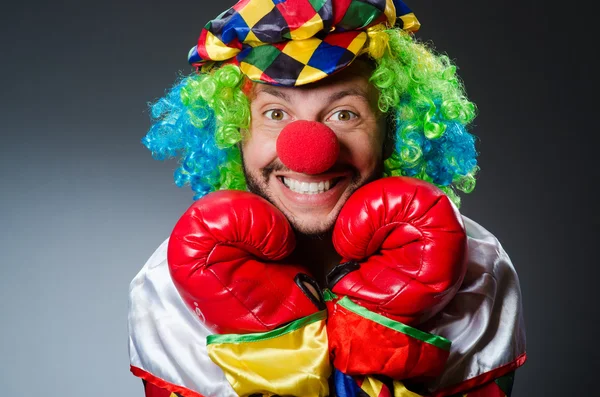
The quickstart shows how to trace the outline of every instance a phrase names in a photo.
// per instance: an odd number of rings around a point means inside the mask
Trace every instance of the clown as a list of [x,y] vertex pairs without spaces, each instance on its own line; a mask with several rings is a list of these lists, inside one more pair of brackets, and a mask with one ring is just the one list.
[[526,360],[525,337],[518,278],[510,260],[494,235],[459,213],[459,191],[468,193],[474,189],[477,166],[474,139],[467,129],[476,113],[450,61],[413,37],[420,25],[413,13],[399,0],[243,0],[208,23],[187,58],[196,71],[181,77],[166,95],[151,107],[155,122],[143,141],[157,159],[181,157],[174,179],[179,186],[191,185],[196,199],[131,283],[129,320],[131,372],[143,379],[147,397],[320,396],[510,396],[514,372]]

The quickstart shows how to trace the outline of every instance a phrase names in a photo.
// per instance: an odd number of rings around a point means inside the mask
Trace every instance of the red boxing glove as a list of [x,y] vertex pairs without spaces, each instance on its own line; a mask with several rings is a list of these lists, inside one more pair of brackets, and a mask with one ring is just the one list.
[[408,325],[414,325],[424,322],[442,309],[455,294],[462,282],[466,271],[466,236],[461,216],[456,208],[442,191],[433,185],[418,179],[406,177],[389,177],[367,184],[356,191],[341,210],[333,232],[333,244],[344,260],[328,277],[328,282],[334,293],[349,296],[351,300],[372,311]]
[[326,278],[334,295],[328,299],[329,320],[327,325],[330,351],[335,367],[349,375],[364,375],[377,374],[399,379],[425,380],[439,375],[449,355],[450,341],[438,336],[425,333],[413,327],[431,317],[442,309],[456,293],[466,273],[466,236],[460,214],[444,193],[433,185],[417,179],[405,177],[388,177],[368,184],[358,189],[348,200],[339,214],[333,233],[333,244],[344,260]]
[[289,322],[314,313],[324,308],[324,304],[307,289],[306,283],[311,284],[318,291],[317,285],[301,266],[287,263],[283,259],[291,254],[295,246],[295,236],[285,216],[266,200],[249,192],[237,191],[220,191],[211,193],[196,201],[184,214],[177,223],[170,237],[167,256],[170,272],[175,285],[183,299],[202,321],[218,333],[245,333],[269,331]]

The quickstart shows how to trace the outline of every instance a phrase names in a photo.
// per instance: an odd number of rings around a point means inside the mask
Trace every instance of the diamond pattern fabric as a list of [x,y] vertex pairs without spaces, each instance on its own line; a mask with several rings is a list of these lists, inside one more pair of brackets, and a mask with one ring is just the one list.
[[188,60],[191,65],[199,68],[210,62],[237,64],[251,81],[284,86],[296,86],[318,81],[346,67],[358,56],[368,43],[367,28],[384,23],[389,27],[398,27],[410,32],[416,32],[420,26],[411,10],[400,0],[242,0],[206,25],[200,35],[197,45],[189,51]]

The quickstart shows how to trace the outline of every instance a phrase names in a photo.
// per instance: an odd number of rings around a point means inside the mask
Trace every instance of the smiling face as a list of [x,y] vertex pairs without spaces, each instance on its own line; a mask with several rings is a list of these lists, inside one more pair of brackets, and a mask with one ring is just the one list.
[[[385,117],[377,109],[378,92],[368,81],[371,70],[364,63],[358,61],[341,72],[319,82],[302,87],[279,87],[260,84],[254,86],[251,96],[251,123],[248,135],[242,144],[242,154],[248,189],[264,197],[281,210],[298,232],[309,235],[325,233],[331,229],[344,203],[357,188],[381,176],[383,171],[383,148],[385,137]],[[316,121],[324,124],[333,130],[339,142],[340,153],[333,166],[320,174],[312,175],[295,172],[286,167],[277,156],[276,144],[279,133],[288,124],[298,120]]]

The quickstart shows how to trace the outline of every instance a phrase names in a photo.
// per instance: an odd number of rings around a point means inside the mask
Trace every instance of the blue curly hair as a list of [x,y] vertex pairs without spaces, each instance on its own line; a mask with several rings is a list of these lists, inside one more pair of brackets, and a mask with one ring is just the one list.
[[[432,183],[441,188],[459,207],[460,199],[457,190],[468,194],[475,188],[475,176],[478,170],[474,136],[467,129],[476,115],[476,106],[466,98],[464,87],[456,73],[456,67],[445,55],[437,54],[430,46],[419,42],[411,35],[399,29],[387,29],[371,34],[367,56],[375,65],[370,81],[380,92],[379,109],[388,115],[390,140],[394,142],[394,151],[384,164],[385,176],[401,175],[415,177]],[[238,144],[242,138],[242,133],[250,124],[249,82],[236,65],[225,65],[213,69],[180,76],[164,96],[150,105],[153,124],[142,141],[156,159],[179,158],[179,165],[174,174],[175,182],[179,187],[189,185],[195,193],[194,200],[212,191],[224,189],[236,189],[245,190],[246,186]]]

